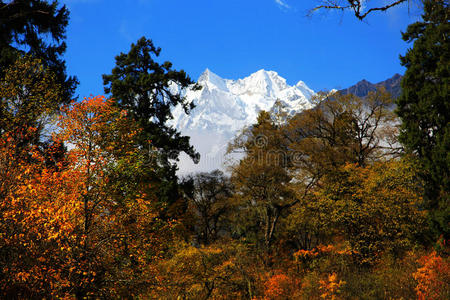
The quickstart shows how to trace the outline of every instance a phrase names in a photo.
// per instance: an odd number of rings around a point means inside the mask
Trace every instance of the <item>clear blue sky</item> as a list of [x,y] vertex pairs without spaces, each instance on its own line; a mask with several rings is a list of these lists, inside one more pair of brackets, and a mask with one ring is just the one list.
[[377,83],[405,70],[399,65],[399,55],[404,53],[410,46],[401,39],[401,31],[405,31],[408,24],[418,20],[421,11],[413,8],[409,14],[407,5],[394,8],[385,13],[370,16],[365,23],[356,20],[351,14],[331,13],[318,13],[311,18],[305,17],[307,10],[314,6],[314,0],[109,0],[59,0],[67,5],[71,13],[67,34],[68,49],[65,56],[69,74],[78,76],[80,83],[77,92],[80,97],[103,94],[102,74],[110,73],[115,64],[115,56],[122,52],[128,52],[131,43],[144,36],[153,40],[156,45],[162,48],[161,60],[170,60],[176,69],[183,69],[195,80],[207,67],[223,78],[235,79],[244,77],[260,69],[275,70],[292,85],[301,79],[314,90],[318,90],[348,87],[362,79]]

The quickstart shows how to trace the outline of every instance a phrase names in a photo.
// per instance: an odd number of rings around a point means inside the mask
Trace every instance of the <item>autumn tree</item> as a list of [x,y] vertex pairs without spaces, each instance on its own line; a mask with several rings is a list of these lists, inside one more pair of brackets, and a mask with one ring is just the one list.
[[175,298],[178,297],[202,299],[208,299],[216,296],[228,294],[232,290],[226,288],[228,282],[233,281],[233,276],[236,276],[233,261],[227,255],[229,250],[211,246],[203,248],[198,248],[190,246],[179,250],[171,259],[166,261],[163,266],[167,275],[173,278],[167,284],[165,294]]
[[233,210],[233,206],[230,198],[232,195],[232,186],[228,178],[220,170],[216,170],[209,173],[197,173],[189,179],[193,181],[194,189],[190,201],[190,209],[193,215],[193,219],[195,220],[194,229],[197,241],[202,244],[207,245],[215,241],[219,238],[220,233],[229,232],[229,228],[230,216]]
[[299,182],[303,182],[308,186],[317,184],[325,174],[331,174],[335,169],[348,163],[355,163],[362,166],[386,156],[397,156],[401,150],[396,142],[396,130],[395,115],[392,110],[392,99],[389,94],[383,91],[379,91],[362,98],[350,94],[346,95],[335,94],[319,96],[316,107],[302,112],[293,117],[284,128],[284,134],[289,141],[289,147],[293,153],[292,167]]
[[417,242],[424,242],[424,237],[427,232],[424,212],[420,208],[420,198],[421,182],[416,179],[415,166],[410,160],[392,160],[385,162],[379,162],[363,167],[353,164],[348,164],[340,168],[339,175],[335,180],[328,180],[326,185],[315,193],[316,208],[320,213],[320,219],[328,221],[328,228],[335,237],[340,235],[351,244],[352,250],[356,252],[360,263],[371,263],[383,253],[389,253],[397,257],[402,257],[407,250],[412,249]]
[[[15,190],[9,190],[1,204],[0,234],[2,238],[0,261],[2,265],[0,279],[0,288],[3,298],[14,294],[26,298],[74,297],[81,299],[88,297],[128,297],[137,295],[150,285],[154,277],[151,265],[159,256],[163,246],[159,239],[170,232],[170,224],[158,221],[151,183],[139,176],[144,173],[148,174],[154,163],[148,153],[141,153],[136,137],[140,129],[134,121],[103,97],[95,97],[71,105],[64,109],[65,114],[61,118],[55,140],[70,143],[71,147],[64,160],[58,163],[58,167],[47,167],[44,158],[39,151],[26,150],[34,158],[19,164],[17,168],[20,173],[8,173],[15,178]],[[8,155],[8,148],[2,147],[2,154]],[[130,173],[136,181],[127,183]],[[123,180],[120,184],[111,180]]]
[[158,197],[162,203],[169,206],[175,203],[180,197],[176,173],[177,168],[176,163],[181,152],[188,154],[194,161],[198,161],[199,155],[189,143],[189,137],[183,136],[174,128],[166,123],[172,118],[172,108],[178,105],[182,106],[185,112],[189,113],[194,106],[192,102],[186,100],[181,92],[189,88],[199,89],[185,72],[174,70],[171,62],[158,63],[155,59],[160,55],[161,49],[156,47],[152,41],[144,37],[138,40],[136,44],[132,44],[129,53],[122,53],[116,57],[116,64],[110,75],[103,75],[104,84],[106,93],[111,93],[119,107],[126,110],[140,125],[143,129],[140,135],[140,145],[147,150],[150,144],[158,149],[159,155],[157,156],[158,164],[157,173],[162,182],[160,186],[160,192]]
[[199,299],[253,299],[263,295],[265,274],[264,266],[249,246],[236,241],[230,240],[223,240],[219,243],[214,243],[208,246],[195,247],[181,243],[174,247],[173,256],[160,262],[159,267],[161,280],[160,287],[153,289],[149,294],[149,298],[176,298]]
[[[159,236],[154,233],[167,224],[160,224],[155,213],[155,199],[151,184],[146,178],[155,164],[151,153],[141,151],[137,138],[140,130],[138,124],[123,111],[114,106],[112,101],[99,96],[73,104],[65,110],[65,116],[61,118],[58,138],[74,146],[68,154],[73,160],[71,167],[79,173],[82,189],[76,197],[80,207],[76,231],[79,260],[75,261],[84,272],[72,284],[77,297],[106,294],[132,295],[131,286],[140,285],[150,278],[148,267],[153,256],[158,254],[154,247]],[[126,285],[116,285],[115,281],[123,281]],[[131,178],[136,181],[127,182]],[[129,177],[133,171],[133,178]],[[112,183],[111,180],[120,180]]]
[[[58,109],[63,95],[63,90],[56,77],[48,68],[45,68],[41,61],[28,56],[19,59],[9,67],[5,71],[4,77],[0,80],[0,135],[7,133],[14,134],[26,134],[21,142],[26,144],[29,143],[38,144],[45,126],[54,115]],[[31,127],[35,129],[32,131],[28,130]]]
[[291,176],[286,168],[289,162],[289,152],[284,141],[284,137],[280,134],[279,127],[272,119],[268,112],[262,111],[259,115],[256,124],[246,130],[230,146],[230,151],[243,151],[245,156],[239,163],[232,167],[232,175],[231,179],[235,187],[235,196],[240,203],[241,221],[238,221],[243,235],[255,234],[256,241],[261,242],[266,250],[270,250],[275,237],[277,227],[282,215],[295,201],[295,196],[290,187]]
[[400,140],[408,150],[419,157],[421,174],[425,181],[424,199],[426,207],[430,212],[430,219],[437,237],[442,234],[448,239],[449,232],[450,212],[449,198],[450,182],[449,176],[450,162],[448,155],[450,151],[450,116],[449,91],[450,81],[449,76],[450,28],[449,21],[450,11],[448,1],[435,0],[433,1],[424,1],[424,8],[423,21],[410,24],[403,35],[403,39],[408,42],[414,42],[413,47],[407,51],[406,55],[401,57],[401,64],[407,68],[402,81],[402,93],[397,102],[398,107],[397,112],[402,121]]
[[[0,81],[0,143],[2,143],[2,158],[0,166],[0,197],[2,201],[19,186],[23,165],[29,166],[35,160],[32,154],[36,152],[45,153],[48,164],[51,160],[54,164],[58,154],[52,150],[52,141],[43,144],[42,134],[48,121],[53,115],[59,104],[62,93],[61,87],[57,82],[52,72],[42,66],[41,61],[25,57],[19,59],[4,71],[4,76]],[[61,154],[65,149],[59,149]]]
[[[0,298],[48,298],[65,295],[69,286],[68,282],[77,266],[72,263],[71,250],[76,238],[74,234],[74,220],[79,207],[73,197],[79,193],[80,187],[76,174],[46,170],[40,152],[33,149],[27,149],[27,153],[33,155],[33,161],[16,159],[16,167],[5,174],[14,185],[13,189],[2,189],[3,198],[0,204],[1,217],[0,224],[0,234],[1,238],[0,247]],[[2,156],[9,154],[11,158],[16,154],[9,153],[11,145],[0,144]],[[6,171],[2,165],[2,172]],[[76,272],[83,272],[80,268]]]
[[63,94],[58,103],[67,103],[71,100],[78,82],[76,77],[67,77],[65,63],[62,57],[66,49],[65,38],[66,27],[68,23],[69,13],[65,6],[60,6],[57,1],[33,0],[15,0],[13,1],[0,1],[0,78],[3,77],[5,70],[14,63],[17,58],[26,54],[35,58],[40,59],[44,67],[50,69],[59,85],[61,86]]

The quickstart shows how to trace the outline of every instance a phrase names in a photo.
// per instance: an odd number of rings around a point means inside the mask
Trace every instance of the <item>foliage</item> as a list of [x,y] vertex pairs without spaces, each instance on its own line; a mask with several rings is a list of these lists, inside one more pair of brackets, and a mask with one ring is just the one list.
[[265,282],[264,299],[290,299],[299,297],[298,293],[300,281],[290,276],[283,273],[278,273],[273,275]]
[[321,216],[321,212],[313,196],[310,195],[300,200],[297,204],[293,206],[281,225],[280,223],[280,242],[279,247],[286,249],[292,249],[292,251],[296,251],[300,249],[305,250],[310,250],[322,244],[326,243],[332,239],[333,232],[329,230],[329,223]]
[[[145,38],[132,45],[129,53],[119,55],[111,75],[104,75],[105,90],[116,98],[93,97],[61,107],[72,93],[75,82],[73,78],[66,79],[61,55],[65,47],[63,40],[68,13],[55,2],[33,0],[0,2],[0,193],[0,298],[11,299],[96,298],[211,299],[379,299],[448,299],[450,277],[446,231],[448,211],[448,128],[446,100],[448,81],[448,1],[425,1],[424,21],[411,25],[403,38],[416,43],[402,60],[408,70],[404,82],[404,92],[398,103],[402,120],[402,141],[413,155],[403,155],[397,139],[397,125],[391,97],[382,90],[362,98],[334,93],[318,95],[316,107],[293,116],[286,114],[279,100],[271,112],[260,112],[256,123],[243,131],[230,146],[230,151],[241,151],[244,157],[231,169],[231,179],[219,171],[192,175],[180,183],[175,173],[177,160],[181,151],[199,159],[189,141],[168,124],[174,107],[181,106],[187,114],[194,106],[183,97],[185,88],[198,88],[184,72],[173,70],[170,62],[159,64],[154,59],[162,51]],[[426,208],[429,212],[442,242],[433,253],[427,247],[430,234],[426,222]],[[363,10],[358,0],[348,4],[360,20],[375,10],[383,10],[404,1],[388,2],[376,9]],[[45,130],[60,111],[58,124],[51,124],[52,138],[45,140]],[[48,45],[45,36],[54,38]]]
[[421,267],[413,274],[418,283],[416,289],[418,299],[448,299],[450,296],[450,263],[448,257],[444,258],[440,256],[434,251],[433,252],[420,258]]
[[159,187],[158,199],[161,203],[170,207],[176,205],[180,198],[178,179],[175,173],[177,168],[176,163],[180,153],[184,152],[197,162],[200,156],[189,143],[189,137],[182,136],[175,128],[166,123],[172,118],[172,109],[179,104],[187,114],[195,106],[181,95],[186,88],[198,89],[198,85],[193,85],[193,81],[189,78],[183,70],[179,71],[172,69],[172,63],[166,62],[160,64],[153,59],[159,56],[161,49],[156,47],[151,40],[142,37],[136,44],[132,44],[128,54],[122,53],[116,57],[116,64],[110,75],[103,75],[103,79],[106,93],[111,93],[116,103],[120,108],[124,109],[139,123],[143,130],[140,134],[140,146],[147,149],[151,146],[158,150],[156,176],[162,183]]
[[232,196],[232,186],[228,178],[220,170],[216,170],[209,173],[199,173],[188,179],[193,181],[194,187],[193,193],[190,198],[190,210],[193,216],[194,223],[193,227],[198,243],[206,245],[217,240],[219,236],[229,232],[230,220],[230,216],[233,212],[233,205],[229,198]]
[[337,181],[328,181],[326,187],[316,193],[318,209],[321,213],[321,217],[329,223],[329,229],[340,235],[350,242],[352,249],[357,252],[361,263],[370,263],[383,252],[387,251],[400,256],[407,250],[414,246],[415,241],[421,240],[426,232],[424,212],[419,209],[420,197],[420,187],[415,179],[414,166],[407,161],[380,162],[364,168],[350,164],[343,167]]
[[[60,121],[60,131],[57,137],[75,146],[68,154],[74,159],[73,168],[82,174],[83,191],[78,200],[82,203],[80,235],[84,237],[83,250],[90,264],[92,259],[100,264],[97,269],[104,270],[103,278],[99,278],[106,287],[118,280],[125,282],[125,286],[116,285],[112,292],[120,293],[121,287],[125,291],[134,285],[141,285],[148,279],[149,263],[153,257],[157,257],[159,253],[155,246],[160,244],[155,234],[161,227],[157,218],[157,214],[153,208],[154,197],[145,186],[139,184],[137,190],[132,191],[123,189],[120,193],[112,193],[108,171],[112,170],[116,172],[129,170],[120,167],[125,159],[129,169],[137,171],[147,157],[141,153],[136,138],[141,130],[132,118],[128,117],[126,112],[120,110],[114,106],[112,101],[99,96],[73,104],[65,110],[66,114]],[[78,293],[83,294],[100,290],[96,286],[81,286]],[[148,186],[152,182],[144,182]],[[153,163],[148,159],[147,163]]]
[[7,67],[11,66],[18,57],[27,54],[35,58],[40,59],[44,67],[50,69],[55,76],[57,83],[61,86],[63,93],[62,97],[59,99],[60,103],[68,103],[71,99],[78,81],[75,77],[67,77],[65,63],[62,57],[66,49],[65,38],[65,32],[69,17],[69,13],[65,6],[59,7],[58,1],[51,1],[51,4],[44,0],[22,0],[18,1],[0,1],[0,78],[4,76],[4,71]]
[[[72,148],[58,168],[46,168],[42,156],[37,152],[32,153],[33,163],[27,161],[18,163],[20,173],[6,174],[16,176],[13,189],[8,190],[2,205],[1,233],[2,237],[1,252],[2,271],[0,279],[1,292],[3,296],[16,295],[27,298],[38,297],[64,297],[74,295],[79,298],[88,297],[117,297],[121,295],[131,296],[137,286],[140,293],[153,277],[151,263],[159,256],[162,246],[159,239],[170,233],[170,224],[160,223],[152,206],[153,198],[148,189],[136,190],[131,194],[110,193],[108,171],[113,166],[119,165],[121,158],[127,157],[130,168],[135,169],[141,162],[135,159],[139,149],[136,145],[135,137],[139,129],[134,122],[103,97],[95,97],[67,107],[59,123],[60,129],[55,139],[70,143]],[[3,144],[5,152],[9,150],[9,144]]]
[[248,248],[233,242],[224,241],[220,244],[213,245],[198,248],[182,244],[175,252],[172,258],[162,262],[160,267],[162,278],[161,282],[162,286],[152,292],[151,296],[155,298],[168,298],[207,299],[211,298],[215,299],[228,298],[234,299],[239,298],[250,298],[260,289],[255,289],[256,281],[260,281],[258,275],[261,271],[258,265],[252,265],[252,256]]
[[319,180],[324,174],[333,172],[333,169],[348,163],[357,163],[360,167],[384,157],[394,156],[398,151],[395,144],[395,115],[391,112],[392,99],[386,91],[371,92],[366,98],[361,98],[351,94],[347,95],[333,94],[319,96],[316,107],[302,112],[298,114],[290,120],[285,129],[286,135],[291,143],[290,147],[295,153],[294,168],[300,169],[302,175]]
[[402,121],[400,140],[408,150],[416,154],[420,158],[421,175],[425,181],[424,202],[426,207],[430,212],[430,217],[435,233],[435,238],[442,234],[449,239],[450,206],[449,201],[450,179],[450,160],[448,154],[450,150],[450,103],[448,99],[450,80],[449,66],[450,50],[450,25],[448,21],[450,13],[448,1],[442,0],[426,1],[424,3],[423,21],[411,24],[403,35],[405,41],[414,42],[413,46],[401,59],[401,64],[407,68],[402,81],[402,93],[397,102],[398,107],[397,112]]
[[322,292],[321,298],[334,300],[341,299],[338,295],[341,291],[341,288],[345,285],[345,281],[339,280],[336,273],[333,273],[328,275],[326,279],[320,281],[320,289]]
[[279,220],[285,210],[292,206],[295,200],[293,191],[289,188],[289,183],[292,178],[286,168],[288,162],[287,151],[283,151],[285,143],[278,127],[266,111],[259,114],[257,123],[251,128],[245,130],[243,135],[236,140],[229,151],[240,149],[247,155],[237,165],[232,167],[232,175],[231,179],[235,189],[234,193],[239,206],[241,207],[243,231],[256,234],[256,241],[262,241],[268,251],[271,247]]
[[[25,57],[19,59],[9,67],[5,71],[4,77],[0,80],[0,134],[22,134],[23,138],[21,141],[16,141],[24,146],[29,143],[38,144],[41,136],[42,131],[48,120],[55,112],[59,107],[63,91],[52,72],[48,69],[44,68],[40,60]],[[34,128],[32,131],[28,128]]]
[[[160,218],[161,206],[157,198],[160,181],[154,180],[157,166],[157,148],[141,148],[141,127],[128,112],[117,107],[113,101],[97,96],[65,107],[59,121],[57,131],[45,153],[36,145],[17,146],[22,134],[7,131],[0,138],[0,192],[4,200],[0,203],[0,296],[4,298],[119,298],[134,297],[166,299],[351,299],[410,298],[415,296],[445,298],[447,275],[445,251],[439,256],[432,253],[417,261],[427,250],[418,250],[426,234],[424,211],[420,208],[422,183],[417,176],[414,158],[393,158],[390,152],[383,156],[368,154],[360,165],[354,151],[331,167],[307,190],[304,184],[294,181],[297,176],[293,156],[288,155],[295,144],[287,135],[294,128],[282,126],[269,113],[261,112],[258,122],[234,143],[245,150],[245,157],[233,170],[232,184],[219,172],[193,176],[194,188],[191,200],[191,215],[175,221]],[[279,218],[268,222],[267,216],[277,210]],[[67,152],[60,152],[61,143],[69,144]],[[343,121],[340,128],[353,128]],[[273,154],[287,153],[286,159]],[[31,135],[37,129],[28,127]],[[273,232],[266,237],[267,228]],[[201,232],[208,232],[205,240]],[[192,235],[184,234],[190,228]],[[353,140],[350,133],[346,138]]]

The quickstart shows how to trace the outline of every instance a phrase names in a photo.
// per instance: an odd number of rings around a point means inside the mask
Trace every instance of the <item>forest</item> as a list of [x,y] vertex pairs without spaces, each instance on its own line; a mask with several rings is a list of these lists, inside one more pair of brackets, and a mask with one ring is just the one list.
[[[261,111],[255,124],[243,130],[228,147],[228,151],[241,153],[243,157],[226,172],[218,171],[181,177],[176,174],[180,153],[186,153],[195,161],[202,159],[186,137],[168,124],[175,106],[181,105],[187,115],[196,106],[169,87],[174,83],[181,89],[202,89],[182,70],[176,70],[170,62],[159,62],[160,49],[146,36],[131,44],[129,52],[116,55],[114,68],[102,77],[106,94],[74,99],[77,77],[68,75],[63,57],[69,10],[55,0],[0,1],[0,299],[412,299],[450,299],[449,221],[450,159],[450,32],[448,0],[423,0],[422,20],[409,25],[402,38],[412,46],[400,59],[406,70],[401,83],[402,93],[396,100],[382,88],[363,97],[332,92],[316,93],[313,108],[290,116],[278,102],[272,111]],[[353,9],[358,19],[378,10],[361,12],[361,1],[340,1],[345,4],[360,3]],[[342,9],[336,0],[335,5],[324,9]]]

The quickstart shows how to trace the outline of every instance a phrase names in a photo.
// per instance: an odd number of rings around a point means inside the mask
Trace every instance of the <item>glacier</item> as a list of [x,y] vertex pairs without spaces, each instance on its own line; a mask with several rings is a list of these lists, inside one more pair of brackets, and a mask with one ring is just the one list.
[[200,154],[200,162],[196,165],[184,152],[180,157],[178,175],[182,176],[198,172],[207,172],[217,169],[227,172],[227,166],[239,159],[239,155],[226,155],[227,146],[244,128],[250,126],[256,122],[257,116],[261,110],[270,111],[277,100],[281,102],[285,110],[291,114],[313,107],[311,99],[315,93],[302,80],[293,86],[288,85],[285,79],[273,71],[260,70],[242,79],[234,80],[221,78],[207,68],[198,79],[197,83],[203,88],[196,91],[189,89],[180,92],[188,101],[192,101],[196,106],[187,116],[181,106],[175,107],[172,112],[173,118],[169,124],[179,130],[183,135],[190,136],[191,143]]

